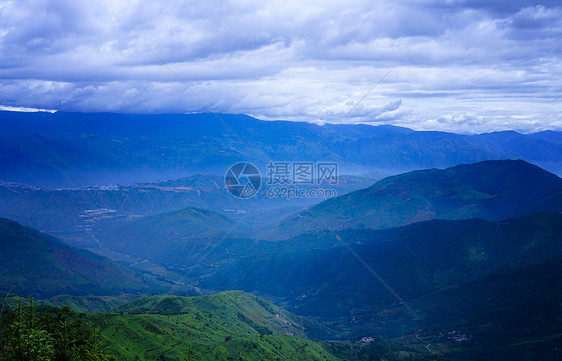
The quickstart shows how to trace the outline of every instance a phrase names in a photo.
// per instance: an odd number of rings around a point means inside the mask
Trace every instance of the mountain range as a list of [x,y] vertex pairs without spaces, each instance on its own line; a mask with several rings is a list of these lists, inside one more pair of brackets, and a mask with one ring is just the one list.
[[[189,177],[168,181],[117,186],[96,186],[80,188],[47,189],[12,183],[0,183],[0,217],[8,218],[66,240],[79,247],[96,247],[98,243],[92,240],[91,231],[113,221],[172,212],[187,208],[200,208],[207,209],[236,220],[244,219],[249,225],[261,227],[279,221],[289,215],[321,201],[321,198],[267,198],[268,185],[263,186],[257,197],[248,199],[235,198],[225,189],[223,177],[208,175],[194,175]],[[332,187],[339,195],[367,187],[377,179],[353,176],[342,176]]]
[[366,228],[379,229],[400,226],[431,219],[455,219],[478,218],[496,220],[544,211],[562,211],[562,179],[536,166],[521,160],[504,160],[502,161],[485,161],[473,164],[459,165],[445,169],[433,169],[414,171],[386,178],[365,189],[352,192],[342,196],[331,198],[303,211],[289,217],[263,231],[262,236],[267,239],[284,238],[306,232],[314,232],[325,229],[336,230],[351,228]]
[[[486,161],[477,164],[456,166],[443,170],[423,170],[390,177],[378,182],[370,187],[322,202],[304,211],[292,215],[273,225],[259,228],[247,221],[251,214],[235,219],[208,210],[191,208],[133,219],[114,219],[105,223],[99,223],[97,228],[91,230],[92,235],[110,250],[160,264],[177,271],[189,269],[191,275],[196,267],[198,272],[207,272],[239,258],[243,255],[252,255],[255,251],[272,249],[268,242],[291,238],[292,243],[303,237],[308,237],[304,243],[317,245],[323,242],[325,247],[339,245],[333,240],[327,240],[320,232],[327,230],[364,229],[381,229],[402,226],[433,219],[462,219],[479,218],[491,221],[543,212],[562,211],[562,181],[559,177],[523,161]],[[289,248],[284,248],[278,252],[284,254],[289,252]],[[311,234],[298,236],[307,232]]]
[[[281,297],[296,313],[329,317],[349,316],[359,311],[368,312],[386,307],[401,301],[396,294],[406,301],[468,282],[489,273],[541,261],[562,254],[562,213],[541,213],[533,215],[492,222],[480,219],[458,220],[436,220],[420,222],[412,225],[384,230],[359,230],[325,231],[319,234],[309,234],[297,236],[286,241],[272,242],[259,248],[236,261],[217,268],[201,279],[199,286],[214,289],[241,289],[272,297]],[[390,293],[386,285],[393,289]]]
[[560,300],[562,296],[560,277],[562,250],[562,213],[543,213],[493,222],[478,219],[460,220],[432,220],[392,229],[327,231],[295,237],[286,241],[275,242],[222,267],[211,269],[200,278],[198,287],[215,289],[242,289],[274,300],[297,314],[310,316],[334,327],[351,339],[358,339],[367,335],[382,334],[406,348],[416,345],[413,350],[445,355],[454,360],[527,360],[539,352],[545,360],[557,360],[560,355]]
[[562,170],[562,133],[549,131],[525,135],[510,131],[476,135],[463,135],[440,132],[423,132],[391,126],[347,125],[318,125],[307,123],[279,121],[263,121],[248,116],[223,114],[147,115],[100,113],[21,113],[0,111],[0,180],[46,187],[81,187],[96,184],[126,184],[179,178],[197,173],[224,175],[229,166],[240,161],[254,162],[265,175],[269,161],[326,161],[339,163],[339,174],[361,174],[375,171],[391,174],[422,168],[444,167],[493,159],[524,159],[559,174]]
[[[539,346],[544,352],[545,360],[557,360],[556,342],[558,329],[551,319],[558,313],[560,292],[558,272],[562,255],[562,213],[542,213],[492,222],[478,219],[425,221],[402,227],[382,230],[361,229],[304,234],[286,241],[263,242],[253,247],[245,245],[246,254],[239,254],[228,262],[194,272],[190,279],[196,279],[198,286],[213,290],[242,289],[273,299],[299,314],[312,316],[331,325],[332,331],[303,318],[289,324],[289,330],[304,323],[314,337],[324,339],[340,338],[354,340],[382,333],[393,340],[394,347],[405,347],[415,354],[424,354],[423,342],[433,345],[430,349],[454,360],[470,360],[484,356],[499,360],[522,360],[520,352],[535,355]],[[19,277],[24,277],[13,293],[32,292],[45,297],[66,292],[116,294],[125,291],[122,285],[135,279],[125,268],[90,252],[75,250],[48,236],[3,219],[2,226],[3,266],[3,290]],[[210,354],[225,346],[215,338],[223,334],[213,325],[228,316],[221,314],[237,304],[246,310],[236,316],[259,333],[270,333],[275,324],[267,320],[283,311],[245,294],[230,293],[243,301],[233,302],[230,297],[216,296],[223,306],[204,300],[195,308],[181,298],[164,296],[141,299],[119,307],[118,312],[132,315],[100,314],[89,317],[103,330],[102,336],[106,340],[123,337],[123,343],[111,343],[114,354],[132,356],[133,350],[149,353],[156,350],[153,345],[169,345],[172,351],[182,328],[174,328],[179,334],[169,334],[166,324],[203,322],[197,342],[205,343],[204,338],[213,337],[215,346],[197,351]],[[267,310],[265,319],[257,322],[254,305]],[[62,266],[58,256],[60,247],[68,250]],[[315,352],[331,352],[323,346]],[[145,347],[141,339],[151,340]],[[512,315],[522,315],[519,322]],[[137,287],[143,287],[137,276]],[[523,342],[533,337],[533,343]],[[194,319],[200,313],[200,321]]]
[[[0,312],[0,341],[14,329],[9,324],[20,311],[4,314],[30,295],[40,299],[41,320],[55,319],[61,312],[92,329],[109,351],[121,359],[162,360],[198,359],[405,360],[525,360],[530,359],[559,360],[561,356],[562,188],[562,159],[562,132],[465,134],[423,132],[392,126],[338,125],[259,120],[248,116],[220,114],[146,115],[0,112],[0,218],[0,291],[5,295]],[[301,186],[307,189],[334,188],[338,195],[330,198],[298,197],[292,200],[268,196],[273,188],[267,165],[272,161],[334,162],[338,167],[338,182]],[[224,185],[226,168],[238,161],[252,161],[262,173],[262,186],[254,198],[233,198]],[[51,306],[71,306],[78,314]]]

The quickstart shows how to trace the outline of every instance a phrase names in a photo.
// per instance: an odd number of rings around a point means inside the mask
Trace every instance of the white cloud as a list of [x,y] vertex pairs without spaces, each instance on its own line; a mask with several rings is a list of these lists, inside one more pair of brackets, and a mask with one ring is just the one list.
[[[214,111],[229,113],[247,113],[265,118],[328,122],[390,123],[414,128],[466,132],[512,129],[532,131],[547,128],[562,129],[561,109],[562,77],[562,11],[555,2],[511,1],[441,1],[437,0],[377,1],[208,1],[204,2],[166,1],[58,1],[21,0],[0,2],[0,105],[81,111],[146,112],[185,112],[206,110],[204,105],[152,54],[151,49],[167,63]],[[408,50],[414,50],[364,101],[357,103]],[[342,119],[355,106],[353,113]]]
[[4,111],[23,112],[44,112],[55,113],[56,111],[57,110],[49,109],[30,108],[28,107],[20,107],[6,106],[0,105],[0,111]]

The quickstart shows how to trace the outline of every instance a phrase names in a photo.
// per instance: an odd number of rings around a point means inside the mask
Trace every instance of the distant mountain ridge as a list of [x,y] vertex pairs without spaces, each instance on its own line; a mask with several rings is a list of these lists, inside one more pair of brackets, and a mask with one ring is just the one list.
[[285,238],[306,232],[314,232],[325,229],[366,228],[378,229],[401,226],[416,222],[433,219],[454,219],[479,218],[494,220],[547,211],[562,211],[562,179],[536,166],[521,160],[504,160],[500,161],[485,161],[473,164],[460,165],[445,169],[434,169],[415,171],[386,178],[363,190],[358,190],[342,196],[329,199],[295,215],[289,217],[264,231],[261,236],[267,239]]
[[440,132],[421,132],[393,126],[339,125],[327,124],[322,126],[308,123],[280,121],[263,121],[245,115],[213,114],[172,114],[146,115],[99,113],[30,113],[0,112],[0,180],[52,187],[83,186],[97,184],[124,184],[178,178],[198,173],[223,175],[230,164],[240,161],[254,162],[265,174],[268,161],[327,161],[339,163],[341,174],[357,174],[378,171],[391,174],[417,169],[437,167],[442,168],[461,163],[472,163],[484,160],[521,158],[562,175],[562,151],[561,132],[543,132],[526,135],[513,132],[501,132],[477,135],[464,135]]
[[[323,200],[315,198],[294,198],[290,200],[283,198],[267,198],[268,185],[262,185],[257,198],[241,199],[232,196],[225,187],[223,177],[210,175],[194,175],[184,178],[162,182],[134,184],[122,186],[98,186],[79,188],[47,189],[0,181],[0,217],[5,217],[71,242],[75,246],[85,248],[95,247],[96,243],[91,239],[90,230],[96,230],[105,223],[155,215],[190,208],[207,209],[228,217],[253,225],[273,224],[287,216]],[[369,186],[377,179],[381,179],[380,175],[375,175],[371,178],[352,176],[341,176],[336,184],[330,186],[339,194],[343,194]]]

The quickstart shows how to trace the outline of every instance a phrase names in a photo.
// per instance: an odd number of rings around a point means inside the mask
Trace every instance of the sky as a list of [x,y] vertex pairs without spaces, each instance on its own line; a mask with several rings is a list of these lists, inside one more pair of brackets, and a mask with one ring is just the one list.
[[390,124],[420,130],[435,130],[462,133],[478,133],[503,130],[531,132],[547,129],[562,130],[562,3],[558,0],[425,0],[269,1],[265,0],[207,1],[0,0],[0,109],[39,109],[86,112],[162,113],[188,113],[195,112],[242,113],[269,120],[279,119],[320,123],[339,123]]

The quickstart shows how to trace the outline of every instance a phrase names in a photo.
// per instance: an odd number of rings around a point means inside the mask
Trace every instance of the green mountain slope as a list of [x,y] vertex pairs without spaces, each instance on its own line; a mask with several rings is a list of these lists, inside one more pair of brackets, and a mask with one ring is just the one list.
[[302,315],[316,316],[354,340],[382,333],[405,348],[423,354],[444,356],[453,360],[524,360],[535,359],[556,360],[560,358],[561,322],[560,313],[562,261],[562,213],[542,213],[492,222],[479,219],[461,220],[431,220],[393,229],[328,231],[317,234],[302,235],[286,241],[270,242],[270,247],[250,255],[202,279],[200,285],[217,289],[234,287],[262,294],[282,302],[292,311]]
[[[321,316],[334,321],[340,316],[350,319],[359,314],[371,314],[400,302],[380,281],[378,276],[403,299],[407,301],[463,284],[489,273],[537,262],[562,253],[562,213],[543,213],[534,215],[494,222],[479,219],[463,220],[437,220],[422,222],[403,227],[384,230],[350,230],[304,235],[286,241],[270,242],[270,246],[217,269],[200,280],[200,286],[215,289],[242,289],[277,298],[288,305],[290,310],[299,314]],[[416,318],[403,306],[400,312],[405,312],[410,319]]]
[[562,179],[538,167],[520,160],[506,160],[504,161],[487,161],[474,164],[456,166],[442,170],[435,169],[416,171],[386,178],[368,188],[327,200],[309,209],[287,218],[264,232],[263,237],[270,239],[284,238],[305,232],[310,232],[326,229],[336,230],[348,228],[368,228],[379,229],[400,226],[431,219],[453,219],[482,218],[490,220],[496,220],[544,211],[562,211]]
[[[424,338],[435,345],[434,349],[449,348],[448,356],[457,360],[470,360],[481,359],[502,361],[540,359],[552,361],[562,359],[562,350],[559,346],[562,341],[562,320],[560,306],[562,296],[562,255],[528,265],[490,274],[454,288],[420,298],[411,303],[412,307],[424,311]],[[470,336],[468,341],[451,341],[449,332],[454,330],[458,334]]]
[[[163,296],[152,296],[141,298],[118,307],[111,313],[78,313],[66,308],[58,308],[36,302],[33,315],[26,306],[21,314],[15,298],[10,303],[13,311],[9,313],[5,307],[0,315],[0,357],[10,354],[10,342],[14,343],[14,322],[25,318],[25,330],[30,327],[43,332],[43,337],[54,339],[55,354],[61,359],[76,358],[74,346],[82,346],[80,360],[93,355],[85,349],[99,350],[117,360],[281,360],[340,360],[435,361],[444,359],[438,356],[428,357],[410,348],[401,348],[380,336],[371,337],[368,343],[345,341],[318,342],[311,339],[336,337],[333,331],[312,320],[290,314],[265,300],[241,291],[228,291],[208,296],[187,297]],[[24,299],[21,304],[29,304]]]
[[0,218],[0,276],[0,291],[5,294],[9,293],[27,296],[31,294],[41,297],[48,297],[60,294],[66,294],[84,295],[91,294],[102,295],[117,294],[123,292],[138,292],[147,290],[147,286],[130,270],[116,263],[88,251],[75,249],[55,238],[18,224],[8,219]]
[[[108,345],[108,350],[120,359],[127,360],[153,360],[163,356],[165,360],[187,360],[189,353],[192,360],[337,360],[322,344],[305,339],[308,330],[301,322],[301,318],[292,315],[261,299],[249,294],[237,291],[229,291],[210,296],[189,297],[155,296],[140,299],[119,307],[120,314],[94,314],[90,316],[93,323],[101,329],[100,339]],[[307,320],[312,327],[321,327]]]

